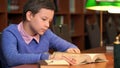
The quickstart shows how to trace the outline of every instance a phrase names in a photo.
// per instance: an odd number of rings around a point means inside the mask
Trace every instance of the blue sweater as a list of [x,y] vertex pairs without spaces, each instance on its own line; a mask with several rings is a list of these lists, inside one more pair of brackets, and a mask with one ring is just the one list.
[[14,66],[22,64],[27,64],[36,63],[40,60],[43,60],[48,59],[49,55],[48,53],[49,49],[53,49],[58,51],[62,51],[62,52],[67,50],[69,48],[76,48],[76,46],[64,40],[57,36],[49,29],[43,34],[45,35],[40,36],[40,41],[38,44],[34,39],[29,43],[31,44],[26,44],[22,37],[17,28],[17,25],[13,24],[15,25],[11,25],[5,29],[4,30],[2,36],[2,47],[3,53],[7,62],[8,66]]

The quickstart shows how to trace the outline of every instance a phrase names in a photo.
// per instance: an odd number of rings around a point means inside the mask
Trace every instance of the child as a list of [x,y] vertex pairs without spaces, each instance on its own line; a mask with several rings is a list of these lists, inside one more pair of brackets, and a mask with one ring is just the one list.
[[[63,59],[70,63],[70,64],[74,64],[75,62],[75,60],[72,60],[72,58],[64,56],[65,57],[58,58],[54,56],[48,54],[49,49],[53,49],[57,51],[65,52],[76,53],[80,53],[80,50],[74,45],[62,39],[54,34],[49,28],[50,22],[52,21],[54,14],[54,7],[53,3],[48,0],[28,0],[28,1],[25,5],[23,9],[23,19],[18,25],[12,24],[14,25],[11,25],[5,29],[4,29],[2,37],[2,48],[4,56],[7,62],[8,66],[14,66],[22,64],[27,64],[36,63],[41,60],[50,59]],[[68,59],[65,59],[66,58]]]

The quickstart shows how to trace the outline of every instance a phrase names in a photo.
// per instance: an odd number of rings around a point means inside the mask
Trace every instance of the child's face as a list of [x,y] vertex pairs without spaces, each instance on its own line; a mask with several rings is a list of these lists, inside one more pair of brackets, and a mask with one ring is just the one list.
[[46,9],[42,8],[38,13],[33,16],[32,14],[32,16],[30,22],[29,20],[30,28],[31,26],[33,30],[41,35],[43,35],[45,32],[49,27],[50,23],[52,20],[54,15],[54,11],[49,9]]

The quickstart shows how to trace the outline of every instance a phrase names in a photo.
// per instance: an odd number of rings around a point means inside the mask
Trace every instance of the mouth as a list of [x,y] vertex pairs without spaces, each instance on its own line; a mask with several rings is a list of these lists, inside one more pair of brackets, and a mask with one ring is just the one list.
[[44,32],[42,33],[46,32],[47,29],[41,29],[41,32]]
[[46,32],[47,28],[40,28],[38,31],[38,33],[42,35]]

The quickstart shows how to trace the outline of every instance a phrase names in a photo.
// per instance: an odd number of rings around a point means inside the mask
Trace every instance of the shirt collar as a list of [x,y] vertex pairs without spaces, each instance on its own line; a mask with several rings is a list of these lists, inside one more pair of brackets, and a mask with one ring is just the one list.
[[38,43],[39,43],[40,37],[40,36],[41,35],[37,34],[34,36],[29,35],[27,32],[26,33],[23,27],[23,22],[20,22],[20,24],[18,24],[18,30],[20,33],[25,42],[25,43],[29,44],[33,39]]

